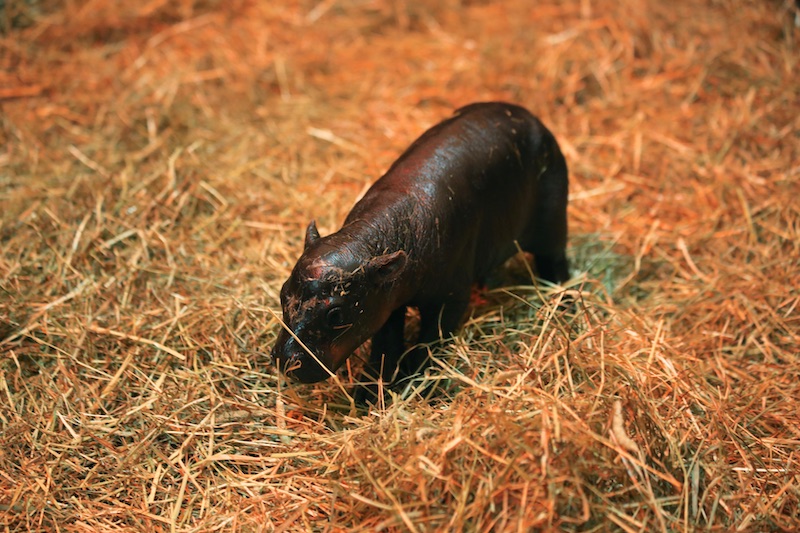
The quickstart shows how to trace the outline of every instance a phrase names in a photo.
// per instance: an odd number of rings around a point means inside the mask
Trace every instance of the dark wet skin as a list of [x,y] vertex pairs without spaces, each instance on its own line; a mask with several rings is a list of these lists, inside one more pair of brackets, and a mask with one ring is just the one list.
[[[321,238],[313,221],[307,229],[304,250],[280,294],[284,321],[294,335],[282,329],[271,354],[286,375],[306,384],[329,378],[362,343],[372,338],[372,349],[354,396],[360,404],[377,401],[379,378],[386,387],[422,372],[429,360],[427,344],[449,338],[457,329],[468,304],[473,283],[482,282],[491,271],[517,252],[516,244],[533,255],[538,276],[556,284],[570,278],[566,256],[568,179],[566,163],[552,134],[524,108],[504,103],[478,103],[459,109],[453,116],[430,129],[414,142],[353,208],[339,231]],[[405,314],[408,306],[419,309],[420,329],[417,347],[407,351],[404,340]]]

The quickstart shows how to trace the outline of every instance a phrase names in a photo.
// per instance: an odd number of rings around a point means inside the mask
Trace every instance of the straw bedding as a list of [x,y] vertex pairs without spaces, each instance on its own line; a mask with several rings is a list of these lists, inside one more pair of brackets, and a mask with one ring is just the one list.
[[[800,527],[800,92],[795,4],[781,1],[682,2],[583,0],[578,2],[390,1],[69,1],[5,0],[0,20],[0,522],[6,530],[342,531],[365,530],[795,531]],[[574,279],[562,288],[538,287],[518,264],[498,274],[505,279],[476,296],[459,336],[436,353],[432,370],[386,407],[359,414],[346,394],[362,353],[336,380],[306,387],[282,383],[267,356],[279,327],[278,290],[301,250],[303,227],[314,217],[324,234],[337,228],[355,199],[418,134],[462,105],[480,100],[516,101],[537,113],[559,139],[571,168],[570,248]],[[421,402],[411,389],[439,381],[439,396]],[[558,303],[567,295],[577,303],[567,311]]]

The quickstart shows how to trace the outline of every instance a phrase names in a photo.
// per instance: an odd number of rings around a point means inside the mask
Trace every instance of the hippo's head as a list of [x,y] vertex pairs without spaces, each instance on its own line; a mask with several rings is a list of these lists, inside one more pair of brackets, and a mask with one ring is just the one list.
[[342,365],[350,354],[381,328],[393,310],[387,289],[405,268],[407,256],[403,250],[364,259],[356,253],[357,245],[332,236],[321,238],[312,220],[306,232],[304,251],[280,292],[284,323],[272,352],[273,359],[284,374],[304,383],[311,383],[327,379]]

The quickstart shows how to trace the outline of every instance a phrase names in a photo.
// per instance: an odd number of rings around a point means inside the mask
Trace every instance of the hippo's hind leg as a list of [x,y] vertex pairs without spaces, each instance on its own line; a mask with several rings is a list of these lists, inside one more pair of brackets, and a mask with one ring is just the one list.
[[404,341],[404,331],[406,307],[402,306],[392,312],[387,321],[373,337],[370,357],[363,369],[359,379],[359,383],[354,392],[354,400],[360,405],[364,405],[368,402],[375,403],[381,387],[380,382],[386,387],[392,381],[397,370],[399,360],[405,350]]
[[534,255],[536,269],[539,277],[554,283],[560,283],[569,279],[569,264],[566,256],[568,180],[566,163],[556,144],[555,140],[551,138],[552,145],[547,168],[540,177],[537,198],[530,222],[520,241],[522,249]]
[[520,242],[520,247],[524,250],[533,254],[536,272],[539,277],[552,283],[560,283],[566,281],[570,278],[569,269],[569,264],[566,254],[566,217],[558,217],[545,221],[543,216],[537,223],[537,229],[533,230],[533,235]]
[[537,272],[540,277],[545,280],[554,283],[561,283],[570,279],[568,261],[564,252],[555,256],[539,254],[534,254],[535,263]]

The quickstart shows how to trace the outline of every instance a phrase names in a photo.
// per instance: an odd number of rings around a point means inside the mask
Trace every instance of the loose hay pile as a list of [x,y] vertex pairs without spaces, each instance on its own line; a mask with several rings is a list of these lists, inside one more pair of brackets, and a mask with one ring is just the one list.
[[[0,43],[0,250],[0,522],[9,530],[507,530],[797,530],[800,526],[800,123],[799,42],[792,2],[766,1],[667,3],[650,0],[558,2],[361,2],[129,2],[106,0],[59,3],[7,1]],[[557,310],[558,293],[542,296],[530,284],[496,289],[475,305],[459,338],[440,352],[429,379],[442,379],[443,394],[429,404],[405,397],[384,410],[355,417],[342,390],[350,378],[295,389],[280,383],[265,354],[277,332],[278,289],[300,251],[302,228],[314,216],[324,232],[335,230],[356,197],[418,133],[465,103],[489,99],[511,100],[529,106],[557,134],[571,166],[571,255],[577,276],[568,288],[580,302],[572,315]]]

